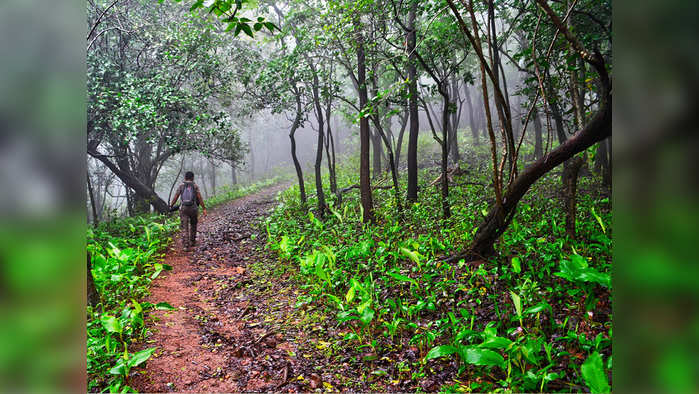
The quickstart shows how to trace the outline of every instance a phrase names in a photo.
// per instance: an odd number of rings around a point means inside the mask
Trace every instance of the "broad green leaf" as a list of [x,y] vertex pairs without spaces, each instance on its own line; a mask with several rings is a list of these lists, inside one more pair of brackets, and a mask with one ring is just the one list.
[[433,348],[429,351],[425,357],[425,360],[428,360],[441,357],[446,356],[453,354],[458,353],[457,347],[449,345],[442,345]]
[[515,273],[520,273],[521,271],[521,265],[520,258],[518,257],[513,257],[511,261],[512,266],[514,274]]
[[496,337],[490,337],[485,339],[483,343],[477,345],[482,348],[499,349],[507,349],[512,343],[512,341],[508,339],[503,337],[499,337],[495,336]]
[[249,37],[254,38],[252,29],[251,28],[247,23],[240,23],[240,25],[242,29]]
[[103,316],[101,320],[102,322],[103,327],[109,332],[114,333],[120,333],[124,330],[120,322],[116,317],[112,316]]
[[374,310],[370,307],[365,307],[360,318],[360,320],[364,325],[368,325],[373,319],[375,313]]
[[127,372],[127,366],[126,366],[123,358],[119,357],[115,366],[110,369],[109,373],[115,375],[117,375],[126,376]]
[[607,273],[602,273],[592,268],[589,268],[587,263],[583,257],[576,254],[572,254],[569,261],[565,259],[560,261],[559,272],[553,274],[573,282],[593,282],[609,288],[611,285],[611,276]]
[[149,359],[152,354],[156,349],[155,347],[140,351],[134,354],[132,354],[128,361],[129,367],[134,367],[139,365]]
[[593,352],[581,366],[581,374],[586,384],[592,393],[605,393],[610,392],[610,388],[605,371],[604,371],[602,358],[598,352]]
[[492,366],[502,366],[504,363],[504,358],[499,354],[491,350],[480,348],[473,346],[468,346],[459,348],[459,352],[463,361],[470,364]]

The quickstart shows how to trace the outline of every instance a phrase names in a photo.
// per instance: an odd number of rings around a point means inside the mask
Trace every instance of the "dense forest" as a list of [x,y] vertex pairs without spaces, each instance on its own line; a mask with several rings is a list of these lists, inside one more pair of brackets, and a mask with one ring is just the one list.
[[[612,4],[603,0],[289,0],[88,0],[87,5],[87,230],[87,391],[184,391],[207,392],[273,391],[610,392],[612,385]],[[194,196],[194,219],[190,219],[188,185],[192,175],[200,197]]]

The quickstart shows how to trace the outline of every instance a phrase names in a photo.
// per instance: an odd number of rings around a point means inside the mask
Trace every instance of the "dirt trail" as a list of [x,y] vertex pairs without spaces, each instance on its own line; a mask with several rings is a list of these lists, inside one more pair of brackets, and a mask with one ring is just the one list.
[[190,252],[183,251],[178,236],[166,256],[165,262],[173,267],[172,271],[165,273],[154,281],[148,302],[169,302],[176,309],[172,311],[154,311],[149,314],[147,322],[150,334],[142,347],[158,346],[156,352],[143,368],[132,372],[131,386],[142,392],[182,391],[195,392],[233,392],[271,390],[281,388],[289,378],[294,346],[286,342],[283,334],[271,329],[265,320],[253,319],[255,311],[269,309],[272,300],[285,311],[291,311],[289,303],[295,301],[295,297],[278,293],[273,297],[261,297],[245,290],[251,283],[250,265],[272,258],[261,250],[265,240],[256,223],[274,207],[276,194],[286,186],[278,185],[215,208],[205,217],[200,219],[198,245]]
[[[310,303],[303,290],[296,263],[285,263],[265,249],[266,231],[258,225],[275,205],[275,195],[287,185],[276,185],[254,194],[219,206],[200,221],[197,247],[192,251],[184,253],[178,239],[167,253],[165,262],[173,267],[173,271],[165,272],[153,282],[149,302],[169,302],[176,310],[149,312],[146,322],[149,332],[145,341],[129,351],[135,351],[154,346],[158,349],[144,366],[133,370],[130,376],[130,386],[141,392],[305,392],[321,390],[376,391],[414,391],[417,387],[406,365],[418,365],[417,349],[403,337],[401,346],[385,344],[382,354],[378,355],[368,348],[351,345],[341,340],[351,329],[338,326],[318,304]],[[443,380],[448,371],[432,371],[434,377],[419,383],[422,390],[431,391],[439,388],[434,382]]]

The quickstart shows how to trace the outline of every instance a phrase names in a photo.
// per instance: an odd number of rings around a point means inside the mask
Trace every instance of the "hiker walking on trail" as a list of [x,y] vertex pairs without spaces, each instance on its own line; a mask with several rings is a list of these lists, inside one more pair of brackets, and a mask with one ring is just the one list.
[[196,244],[196,233],[198,218],[198,204],[203,208],[202,216],[206,215],[207,211],[202,198],[198,186],[193,182],[194,174],[190,171],[186,171],[184,182],[179,186],[171,204],[172,208],[177,201],[181,196],[180,219],[180,225],[183,247],[188,248]]

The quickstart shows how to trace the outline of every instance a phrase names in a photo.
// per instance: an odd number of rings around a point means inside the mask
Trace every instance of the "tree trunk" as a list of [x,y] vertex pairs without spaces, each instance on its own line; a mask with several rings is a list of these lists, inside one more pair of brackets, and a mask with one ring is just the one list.
[[87,297],[87,301],[88,305],[94,307],[99,304],[100,300],[99,294],[95,287],[94,282],[93,276],[91,270],[92,270],[91,263],[91,256],[89,252],[87,254]]
[[322,219],[325,215],[325,211],[326,207],[325,198],[322,181],[322,160],[323,154],[325,125],[324,124],[323,111],[321,107],[321,100],[318,88],[319,84],[317,74],[313,68],[313,76],[312,91],[318,125],[318,135],[317,142],[316,157],[314,166],[315,174],[316,191],[318,204],[318,216]]
[[383,141],[385,145],[388,155],[389,168],[391,173],[394,191],[395,202],[398,214],[402,214],[402,205],[400,197],[400,188],[398,179],[397,174],[397,169],[393,152],[390,145],[390,142],[380,123],[378,114],[373,114],[371,118],[375,125],[375,128],[380,137]]
[[210,176],[212,192],[212,196],[216,194],[216,167],[213,161],[209,161]]
[[302,170],[300,163],[297,156],[296,149],[295,133],[300,125],[303,114],[301,100],[298,92],[296,92],[296,102],[297,106],[296,111],[296,116],[290,130],[289,135],[291,146],[291,154],[298,179],[301,203],[305,208],[307,200]]
[[381,138],[377,130],[375,128],[373,133],[371,133],[372,157],[372,174],[373,178],[377,179],[381,177],[382,167],[382,161],[381,163],[382,155],[382,145]]
[[469,122],[471,130],[472,137],[475,145],[479,145],[480,143],[479,137],[479,133],[476,120],[474,116],[474,111],[470,93],[470,90],[466,84],[465,91],[465,98],[469,113]]
[[234,164],[231,164],[231,179],[232,185],[236,185],[238,183],[237,179],[236,168]]
[[543,155],[542,127],[539,115],[538,116],[538,111],[535,110],[533,113],[533,123],[535,134],[535,144],[534,155],[535,159],[540,159]]
[[566,232],[570,238],[574,239],[576,236],[576,195],[578,174],[584,161],[581,157],[575,157],[575,158],[568,160],[568,165],[565,167],[563,175],[564,183],[564,198],[566,217]]
[[199,157],[196,161],[197,175],[201,179],[198,183],[203,189],[204,193],[204,197],[205,199],[209,198],[210,195],[208,189],[206,181],[206,173],[204,169],[205,167],[202,160]]
[[326,106],[325,118],[327,131],[326,132],[326,139],[325,143],[330,185],[331,193],[336,194],[339,198],[339,194],[337,191],[336,170],[336,158],[334,138],[331,126],[331,117],[332,103],[331,98],[328,98]]
[[442,87],[445,91],[442,95],[443,97],[442,124],[442,155],[441,170],[442,174],[441,189],[442,207],[444,220],[451,216],[450,205],[448,200],[449,190],[449,184],[447,171],[450,142],[448,126],[449,122],[449,97],[446,91],[446,86]]
[[416,29],[415,25],[417,8],[417,1],[413,1],[411,6],[408,17],[407,48],[408,56],[407,71],[408,77],[410,124],[408,146],[408,155],[407,159],[408,167],[407,196],[408,201],[413,202],[417,202],[418,180],[417,153],[419,126],[419,118],[417,96],[417,86],[416,55],[415,49],[416,47]]
[[[360,188],[361,202],[363,210],[363,223],[373,222],[373,210],[372,193],[370,184],[369,151],[370,140],[369,119],[363,115],[360,120]],[[357,55],[359,103],[361,110],[364,110],[368,102],[366,80],[366,64],[362,32],[362,27],[357,15],[355,22],[355,28],[357,32]]]
[[403,140],[409,116],[407,110],[404,116],[401,117],[401,125],[399,134],[398,139],[396,144],[395,163],[396,168],[398,168],[400,160]]
[[99,219],[96,207],[94,194],[89,172],[88,170],[87,175],[87,184],[90,202],[91,203],[92,215],[92,224],[94,225],[98,223]]
[[450,152],[453,163],[458,163],[460,160],[460,156],[458,144],[458,130],[463,104],[460,97],[457,80],[454,77],[451,82],[451,96],[454,103],[459,102],[459,106],[458,109],[450,108],[450,119],[449,126],[450,132],[449,136],[450,144]]
[[248,146],[250,147],[249,152],[249,180],[251,184],[254,179],[255,179],[255,164],[254,149],[251,148],[255,145],[253,145],[253,139],[252,134],[249,130],[248,135]]
[[609,144],[611,139],[606,139],[599,142],[596,153],[595,158],[594,168],[596,172],[602,176],[603,184],[606,186],[611,186],[611,175],[609,153]]

